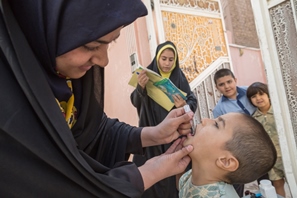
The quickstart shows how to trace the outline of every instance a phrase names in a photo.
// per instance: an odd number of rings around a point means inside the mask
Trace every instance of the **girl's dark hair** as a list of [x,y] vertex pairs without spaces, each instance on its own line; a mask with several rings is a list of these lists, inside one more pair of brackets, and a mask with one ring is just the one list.
[[261,93],[265,93],[269,96],[267,97],[270,98],[267,84],[266,84],[259,82],[255,82],[249,86],[246,93],[247,97],[252,105],[253,103],[251,101],[251,97],[258,93],[263,94]]

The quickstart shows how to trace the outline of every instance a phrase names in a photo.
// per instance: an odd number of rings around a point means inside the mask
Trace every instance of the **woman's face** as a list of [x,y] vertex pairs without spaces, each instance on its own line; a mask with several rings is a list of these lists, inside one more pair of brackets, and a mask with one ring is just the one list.
[[56,70],[61,74],[66,77],[73,78],[71,79],[76,79],[80,78],[85,75],[86,72],[93,66],[97,65],[101,67],[105,67],[109,62],[108,57],[108,52],[107,52],[109,44],[120,36],[120,32],[122,28],[121,27],[96,40],[79,47],[64,54],[56,57]]
[[174,52],[170,49],[165,49],[161,54],[159,59],[158,61],[159,67],[162,71],[162,72],[166,73],[170,72],[172,67],[173,67],[174,63]]

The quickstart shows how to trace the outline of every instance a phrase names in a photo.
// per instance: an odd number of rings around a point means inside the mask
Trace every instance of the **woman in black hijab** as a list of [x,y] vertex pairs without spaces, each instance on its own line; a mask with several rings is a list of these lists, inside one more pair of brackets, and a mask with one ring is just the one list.
[[[0,172],[1,178],[0,193],[2,197],[140,197],[144,190],[163,178],[182,172],[190,160],[187,155],[193,148],[189,147],[173,152],[179,147],[180,139],[169,149],[165,155],[159,156],[142,166],[138,168],[133,163],[125,161],[130,153],[143,153],[142,147],[170,142],[175,139],[181,134],[187,134],[190,130],[190,120],[193,114],[186,114],[181,107],[170,115],[159,125],[155,127],[136,128],[107,117],[103,111],[104,75],[104,66],[108,64],[107,51],[108,44],[118,37],[122,28],[147,13],[146,8],[140,0],[70,0],[56,0],[52,1],[40,0],[0,0],[1,11],[0,18],[0,101],[1,105],[0,116]],[[155,171],[156,175],[150,173]]]
[[[191,110],[195,113],[197,106],[197,100],[194,94],[191,90],[188,81],[179,66],[179,61],[176,46],[171,41],[167,41],[158,45],[154,59],[147,68],[159,74],[164,78],[169,78],[174,85],[181,90],[186,93],[186,98],[184,99],[178,95],[173,96],[172,108],[168,110],[163,107],[156,102],[149,95],[149,90],[145,89],[148,82],[148,76],[142,71],[138,76],[138,83],[135,90],[131,94],[130,98],[132,103],[137,109],[139,117],[139,127],[150,126],[156,126],[166,117],[171,110],[188,104]],[[176,180],[174,175],[157,183],[144,192],[142,196],[144,198],[148,198],[152,197],[157,198],[178,198],[178,192],[176,188]],[[169,148],[171,144],[167,144],[148,147],[144,155],[134,155],[133,160],[134,163],[139,166],[143,165],[146,161],[165,152]]]

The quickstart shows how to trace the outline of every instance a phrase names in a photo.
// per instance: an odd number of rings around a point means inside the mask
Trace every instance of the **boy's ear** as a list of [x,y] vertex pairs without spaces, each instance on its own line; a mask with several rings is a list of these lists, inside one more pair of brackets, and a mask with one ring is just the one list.
[[239,162],[238,161],[233,155],[231,155],[227,156],[219,157],[216,162],[216,165],[220,168],[227,171],[233,172],[237,170],[239,166]]

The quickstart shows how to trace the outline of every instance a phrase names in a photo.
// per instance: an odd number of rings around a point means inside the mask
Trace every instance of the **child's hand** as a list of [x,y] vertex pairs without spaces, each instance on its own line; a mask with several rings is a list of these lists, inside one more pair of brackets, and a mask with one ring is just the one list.
[[146,71],[144,70],[142,70],[139,74],[138,72],[137,80],[138,78],[138,83],[142,88],[143,89],[145,88],[148,81],[149,81],[149,77],[146,75]]
[[178,94],[176,94],[172,96],[174,101],[174,104],[176,108],[182,107],[187,104],[186,101]]

